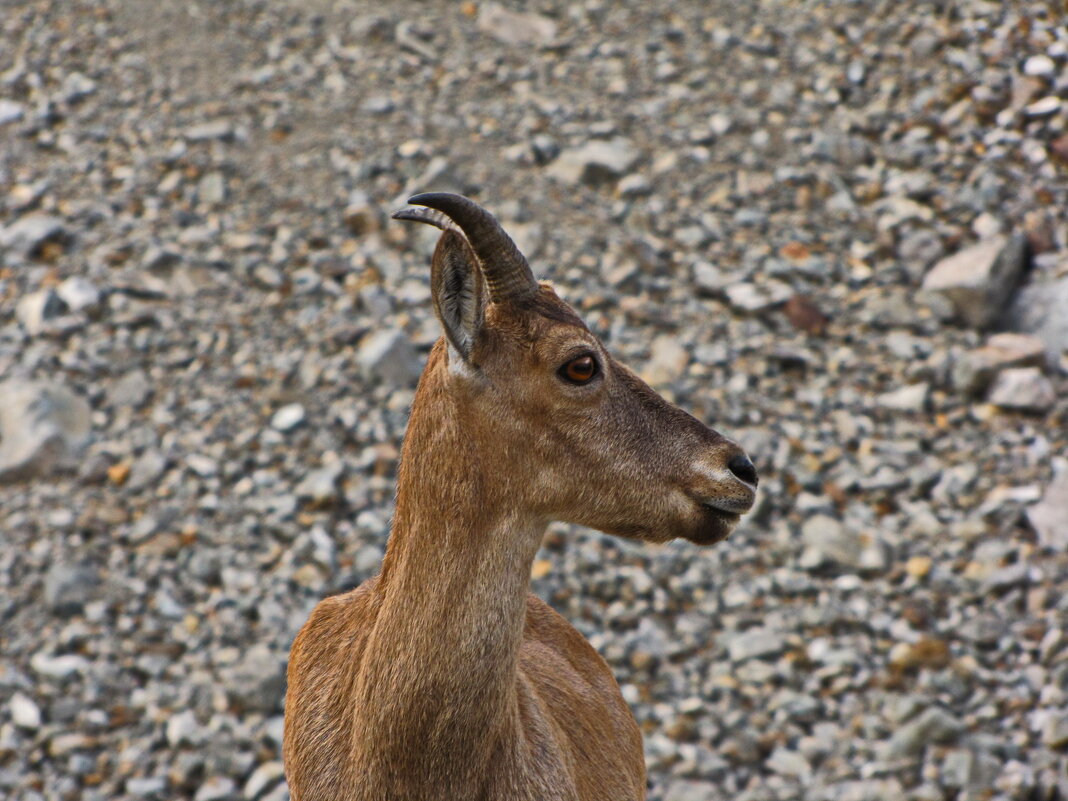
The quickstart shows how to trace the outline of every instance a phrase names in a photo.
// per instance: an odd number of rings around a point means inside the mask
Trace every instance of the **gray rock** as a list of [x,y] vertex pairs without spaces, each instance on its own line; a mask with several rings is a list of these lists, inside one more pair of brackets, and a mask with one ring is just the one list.
[[213,171],[207,173],[200,178],[197,187],[197,197],[199,201],[203,203],[214,204],[222,203],[226,198],[226,184],[225,179],[222,173],[218,171]]
[[303,405],[297,403],[293,403],[280,407],[272,416],[270,426],[276,430],[283,432],[288,432],[293,430],[304,422],[306,413]]
[[0,384],[0,481],[10,481],[45,475],[58,469],[71,467],[86,443],[90,429],[90,406],[84,399],[59,384],[12,379]]
[[967,325],[977,328],[984,328],[996,321],[1008,304],[1026,263],[1027,239],[1021,234],[1009,238],[1002,236],[993,237],[943,259],[934,266],[923,281],[923,289],[942,295],[952,303],[957,314]]
[[926,710],[917,717],[900,727],[890,739],[887,749],[888,756],[892,759],[919,756],[928,745],[942,745],[954,743],[966,731],[963,722],[953,715],[937,707],[933,707]]
[[224,776],[215,776],[204,781],[199,788],[194,796],[194,801],[230,801],[238,797],[236,783],[231,779]]
[[74,654],[69,654],[57,656],[51,656],[41,653],[33,655],[30,664],[32,670],[38,675],[43,677],[62,681],[85,672],[89,663],[84,657]]
[[557,25],[553,20],[537,14],[512,11],[497,3],[486,3],[480,6],[477,24],[480,31],[492,37],[504,45],[514,46],[529,45],[544,45],[555,41],[557,33]]
[[1006,332],[992,335],[983,346],[969,352],[953,365],[953,381],[957,389],[967,394],[979,394],[987,389],[1000,370],[1011,367],[1031,366],[1043,368],[1046,363],[1045,343],[1037,337],[1027,334]]
[[924,382],[908,385],[879,395],[876,400],[879,407],[895,411],[918,412],[922,411],[926,408],[930,393],[930,385]]
[[344,470],[344,465],[339,461],[335,461],[309,472],[296,488],[297,497],[309,499],[316,504],[325,504],[334,501],[338,496],[338,481]]
[[757,313],[762,312],[784,303],[794,294],[793,289],[787,284],[777,281],[770,281],[764,284],[741,282],[728,285],[723,290],[729,303],[735,310],[747,313]]
[[1041,414],[1052,408],[1056,401],[1056,394],[1052,383],[1038,368],[1030,367],[1006,369],[999,373],[992,386],[987,398],[990,403],[1008,409]]
[[808,571],[817,572],[832,570],[844,572],[881,572],[887,568],[890,554],[885,543],[877,535],[869,534],[862,536],[836,519],[826,515],[816,515],[805,521],[801,529],[801,540],[804,547],[799,559],[799,566]]
[[1041,739],[1043,744],[1050,748],[1059,749],[1068,745],[1068,711],[1051,711],[1047,714],[1041,730]]
[[99,579],[97,573],[89,565],[76,565],[56,563],[49,567],[44,580],[44,600],[47,607],[53,614],[65,616],[79,614],[83,611],[84,606],[95,594]]
[[257,801],[276,785],[284,776],[284,767],[280,761],[268,761],[258,766],[249,777],[242,790],[243,797],[248,801]]
[[22,104],[6,99],[0,99],[0,125],[6,125],[20,120],[24,117],[25,110]]
[[1057,458],[1053,460],[1054,476],[1044,493],[1040,502],[1028,508],[1026,514],[1029,523],[1036,533],[1040,545],[1061,552],[1068,550],[1068,459]]
[[563,151],[559,156],[547,169],[548,175],[567,185],[583,184],[594,187],[612,183],[625,174],[636,164],[640,157],[640,153],[630,141],[624,138],[617,137],[610,140],[594,140],[575,148]]
[[1068,275],[1054,280],[1042,281],[1027,285],[1020,290],[1009,309],[1007,316],[1007,326],[1015,331],[1030,333],[1042,340],[1051,358],[1055,360],[1068,349],[1068,315],[1064,311],[1068,306]]
[[718,789],[716,785],[707,782],[677,779],[668,784],[663,796],[663,801],[708,801],[718,796]]
[[233,137],[234,131],[230,122],[225,120],[218,120],[198,124],[191,126],[185,130],[184,135],[187,140],[194,142],[198,142],[214,140],[228,140]]
[[44,289],[27,295],[20,300],[16,307],[16,316],[20,323],[29,335],[36,336],[44,331],[48,322],[59,317],[66,311],[66,307],[56,292],[51,289]]
[[65,101],[69,103],[73,103],[81,100],[95,92],[97,87],[96,82],[80,72],[75,71],[67,74],[63,81],[61,92]]
[[197,721],[194,711],[187,709],[172,716],[168,719],[165,729],[165,735],[167,742],[172,748],[186,745],[197,746],[206,740],[205,728]]
[[786,649],[786,640],[781,632],[763,628],[756,628],[731,636],[727,643],[727,648],[731,661],[740,662],[752,659],[762,659],[779,655]]
[[143,799],[158,799],[163,797],[166,793],[168,785],[165,777],[159,776],[130,778],[125,781],[125,792],[130,796]]
[[9,250],[24,257],[30,257],[36,254],[46,242],[60,240],[66,237],[67,231],[64,221],[58,217],[42,214],[31,214],[21,218],[5,228],[0,228],[0,248]]
[[147,374],[143,370],[135,369],[121,377],[113,386],[109,394],[109,399],[112,404],[119,407],[126,406],[137,408],[143,405],[148,398],[152,391],[152,385]]
[[772,771],[781,775],[791,777],[807,783],[811,777],[812,767],[808,760],[799,752],[780,746],[774,750],[765,762],[765,766]]
[[125,486],[132,490],[138,490],[153,484],[165,471],[167,464],[167,457],[155,448],[148,448],[131,464],[130,474]]
[[357,361],[361,368],[371,375],[386,383],[393,385],[407,385],[413,383],[422,372],[422,359],[416,352],[405,332],[398,328],[386,328],[370,333],[360,342]]
[[273,650],[266,643],[258,643],[249,649],[238,664],[231,671],[227,685],[227,691],[235,705],[243,711],[270,714],[281,710],[285,687],[285,657]]
[[56,293],[69,310],[75,312],[92,310],[100,305],[102,296],[100,290],[92,283],[86,279],[79,276],[73,276],[63,281],[56,289]]

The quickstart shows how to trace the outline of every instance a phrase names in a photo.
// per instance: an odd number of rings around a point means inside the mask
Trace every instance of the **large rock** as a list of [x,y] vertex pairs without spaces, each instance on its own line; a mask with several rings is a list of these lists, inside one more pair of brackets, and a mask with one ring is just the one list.
[[1022,234],[1011,237],[995,236],[940,260],[923,280],[923,289],[944,296],[953,306],[958,317],[968,325],[977,328],[986,328],[996,321],[1004,312],[1026,264],[1027,246],[1026,237]]
[[620,137],[609,140],[595,140],[565,151],[547,168],[549,175],[566,184],[571,185],[585,184],[591,186],[599,186],[612,183],[625,174],[640,159],[640,153],[629,140]]
[[1068,275],[1053,280],[1035,283],[1022,288],[1014,300],[1007,314],[1007,326],[1013,330],[1033,334],[1044,343],[1048,353],[1055,359],[1068,348]]
[[1068,551],[1068,459],[1054,459],[1054,477],[1048,486],[1041,500],[1027,510],[1027,520],[1037,535],[1039,544],[1059,552]]
[[990,391],[988,398],[989,402],[1003,408],[1032,413],[1045,413],[1056,403],[1056,394],[1052,383],[1038,368],[1032,367],[1006,369],[999,374]]
[[86,442],[90,429],[90,406],[84,399],[60,384],[12,379],[0,384],[0,481],[13,481],[47,474],[57,469],[70,467]]

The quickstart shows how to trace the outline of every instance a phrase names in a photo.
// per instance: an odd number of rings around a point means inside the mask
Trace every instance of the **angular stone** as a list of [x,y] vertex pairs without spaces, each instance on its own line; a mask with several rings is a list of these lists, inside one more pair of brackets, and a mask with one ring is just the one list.
[[12,721],[18,728],[33,730],[40,728],[42,720],[40,710],[35,701],[22,693],[16,691],[9,701],[8,706]]
[[11,481],[45,475],[57,469],[71,466],[86,443],[90,429],[90,406],[84,399],[59,384],[12,379],[0,384],[0,481]]
[[1068,459],[1054,459],[1054,476],[1040,502],[1028,508],[1026,514],[1029,523],[1036,533],[1039,545],[1061,552],[1068,551]]
[[512,11],[497,3],[486,3],[480,7],[477,23],[479,30],[503,44],[512,46],[525,45],[545,45],[555,40],[557,33],[557,25],[553,20],[537,14]]
[[731,637],[727,644],[728,653],[732,661],[739,662],[755,658],[759,659],[776,656],[784,651],[786,647],[785,639],[780,632],[762,628],[757,628],[742,632]]
[[20,299],[16,307],[16,316],[22,326],[29,335],[35,336],[44,331],[48,322],[62,315],[66,310],[63,302],[55,291],[51,289],[44,289],[27,295]]
[[0,125],[6,125],[20,120],[24,117],[25,109],[21,104],[7,99],[0,99]]
[[564,151],[547,169],[549,175],[565,184],[572,185],[584,184],[594,187],[612,183],[625,174],[636,164],[640,157],[640,153],[629,140],[620,137],[609,140],[594,140],[578,147]]
[[981,329],[991,325],[1002,313],[1009,301],[1026,263],[1027,241],[1025,235],[1019,234],[1009,238],[998,235],[943,259],[934,266],[923,281],[923,289],[942,295],[951,302],[958,317],[969,326]]
[[1055,360],[1068,350],[1068,310],[1068,275],[1057,279],[1030,284],[1022,288],[1017,294],[1008,312],[1007,326],[1015,331],[1030,333],[1042,340],[1050,357]]
[[652,342],[650,359],[642,373],[643,379],[654,386],[668,383],[681,377],[689,362],[690,357],[688,352],[679,341],[678,336],[666,335],[661,335]]
[[250,647],[242,659],[234,668],[227,686],[230,697],[237,707],[244,711],[271,714],[281,710],[285,687],[285,658],[265,644],[261,643]]
[[909,411],[916,412],[923,411],[926,407],[930,392],[930,386],[925,382],[909,385],[877,396],[877,404],[883,408],[896,411]]
[[68,616],[81,613],[85,603],[91,599],[95,592],[99,576],[89,565],[73,565],[61,563],[54,563],[49,567],[44,580],[44,601],[49,610],[56,615]]
[[964,733],[965,727],[962,721],[940,708],[932,707],[923,712],[916,718],[900,727],[890,739],[887,749],[888,757],[893,758],[914,757],[920,755],[928,745],[941,745],[953,743]]
[[356,361],[365,371],[386,383],[394,385],[407,385],[413,383],[422,372],[422,361],[404,331],[398,328],[388,328],[371,333],[361,341]]
[[1048,411],[1056,403],[1056,394],[1051,382],[1037,367],[1009,368],[998,374],[988,396],[988,402],[1003,408],[1040,414]]
[[79,276],[73,276],[62,282],[57,288],[56,293],[70,311],[76,312],[86,310],[90,310],[98,306],[101,301],[101,292],[95,285],[86,279]]
[[999,371],[1005,368],[1027,366],[1044,367],[1046,363],[1046,351],[1044,342],[1037,337],[1027,334],[1006,332],[992,335],[983,346],[971,351],[955,364],[953,370],[953,380],[956,387],[966,394],[978,394],[987,389]]
[[63,220],[57,217],[43,214],[31,214],[21,218],[5,228],[0,228],[0,247],[26,257],[33,257],[46,242],[60,240],[66,236],[66,228]]

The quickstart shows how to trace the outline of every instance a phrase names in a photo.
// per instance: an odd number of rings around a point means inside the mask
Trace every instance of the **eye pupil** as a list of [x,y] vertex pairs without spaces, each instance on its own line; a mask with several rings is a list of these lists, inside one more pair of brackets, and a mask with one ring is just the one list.
[[575,383],[584,383],[590,380],[596,374],[596,362],[592,357],[587,355],[574,359],[566,364],[564,370],[566,378]]

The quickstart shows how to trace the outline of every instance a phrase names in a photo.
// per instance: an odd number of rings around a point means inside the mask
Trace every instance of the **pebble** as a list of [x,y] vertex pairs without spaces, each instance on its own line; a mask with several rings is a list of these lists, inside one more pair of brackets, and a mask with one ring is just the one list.
[[85,672],[89,665],[85,658],[74,654],[51,656],[39,653],[34,655],[29,663],[35,673],[45,678],[59,680],[65,680]]
[[964,393],[975,395],[987,390],[999,371],[1005,368],[1027,366],[1044,367],[1046,363],[1046,349],[1042,340],[1032,335],[1008,332],[991,335],[983,346],[967,353],[964,358],[953,364],[953,380],[956,387]]
[[785,649],[786,644],[781,633],[776,631],[760,628],[755,628],[731,637],[727,643],[727,647],[730,658],[733,662],[740,662],[752,659],[761,659],[778,655]]
[[50,289],[46,289],[26,295],[18,303],[16,309],[16,316],[23,327],[30,336],[37,336],[45,330],[49,322],[61,316],[65,310],[65,305],[56,292]]
[[230,801],[238,798],[236,783],[231,779],[224,776],[215,776],[204,781],[194,795],[194,801]]
[[28,382],[12,379],[0,383],[0,482],[47,475],[55,470],[68,466],[84,447],[90,430],[90,406],[84,399],[63,385],[44,382]]
[[477,24],[480,31],[492,37],[502,44],[507,46],[544,45],[554,41],[557,35],[557,24],[547,17],[538,14],[513,11],[497,3],[483,3],[479,9]]
[[25,111],[22,104],[6,99],[0,99],[0,125],[7,125],[19,121],[23,118]]
[[1055,74],[1056,65],[1052,58],[1044,54],[1037,54],[1029,57],[1025,60],[1023,67],[1023,73],[1026,75],[1047,78],[1051,77]]
[[298,403],[293,403],[281,407],[273,414],[270,423],[271,427],[284,433],[292,431],[303,423],[305,419],[306,413],[304,406]]
[[399,328],[385,328],[371,333],[360,342],[357,358],[359,365],[370,375],[390,385],[412,385],[422,373],[423,360],[416,352],[407,334]]
[[926,383],[917,383],[884,393],[878,396],[877,403],[882,408],[894,411],[917,412],[923,411],[927,406],[930,394],[930,386]]
[[56,290],[56,294],[69,310],[73,312],[88,311],[94,309],[100,305],[102,298],[100,290],[91,282],[81,276],[73,276],[60,283]]
[[1027,509],[1026,516],[1029,523],[1036,533],[1039,545],[1059,551],[1068,549],[1068,460],[1061,458],[1053,459],[1054,475],[1040,501]]
[[94,596],[98,579],[96,572],[89,565],[76,565],[56,563],[50,566],[45,576],[43,594],[45,603],[54,614],[65,617],[80,614],[83,610],[86,603]]
[[887,748],[888,757],[893,758],[916,757],[929,745],[944,745],[956,742],[965,731],[965,726],[957,717],[937,707],[931,707],[923,712],[914,719],[900,726],[890,739]]
[[283,764],[278,760],[261,763],[252,773],[244,785],[242,792],[243,798],[249,801],[257,801],[262,797],[280,781],[284,778],[284,771]]
[[33,699],[20,692],[15,692],[11,697],[8,703],[8,707],[12,722],[19,728],[29,730],[36,730],[40,728],[42,721],[40,709]]
[[44,214],[30,214],[20,218],[6,227],[0,228],[0,249],[6,249],[25,257],[33,257],[45,243],[62,239],[67,236],[67,227],[65,221],[58,217]]

